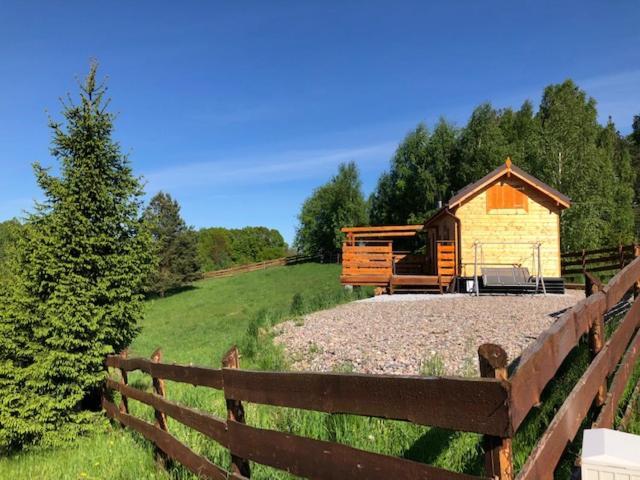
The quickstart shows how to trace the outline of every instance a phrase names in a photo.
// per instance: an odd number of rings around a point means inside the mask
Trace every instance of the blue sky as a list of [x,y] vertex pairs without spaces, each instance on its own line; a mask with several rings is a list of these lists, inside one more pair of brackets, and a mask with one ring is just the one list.
[[263,225],[279,229],[288,241],[293,240],[297,213],[303,200],[334,173],[339,162],[355,160],[361,169],[365,193],[370,193],[401,138],[421,120],[433,125],[440,115],[462,126],[475,105],[488,100],[498,107],[519,106],[527,97],[537,103],[544,85],[571,77],[596,98],[602,122],[611,115],[621,131],[628,132],[633,114],[640,113],[640,4],[634,1],[523,1],[519,2],[475,1],[441,2],[308,1],[174,2],[153,1],[73,2],[0,1],[0,220],[23,214],[40,195],[30,165],[35,161],[54,166],[49,150],[48,114],[60,119],[59,97],[76,92],[76,78],[85,75],[90,58],[97,58],[109,83],[113,111],[118,112],[115,136],[129,155],[136,173],[145,176],[148,194],[165,189],[180,201],[186,221],[194,227]]

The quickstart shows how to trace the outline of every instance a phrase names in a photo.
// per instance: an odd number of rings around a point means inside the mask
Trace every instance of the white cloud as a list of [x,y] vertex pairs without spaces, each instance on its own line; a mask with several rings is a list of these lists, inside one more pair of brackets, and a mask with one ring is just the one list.
[[339,163],[354,160],[363,168],[386,163],[397,144],[388,142],[369,146],[329,150],[311,150],[289,151],[277,154],[273,153],[248,157],[193,163],[149,172],[144,175],[150,190],[224,186],[279,183],[306,178],[312,178],[335,169]]

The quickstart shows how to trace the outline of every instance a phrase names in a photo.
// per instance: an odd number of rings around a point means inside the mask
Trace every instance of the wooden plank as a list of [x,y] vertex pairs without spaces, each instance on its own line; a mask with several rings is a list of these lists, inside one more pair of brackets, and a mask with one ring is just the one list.
[[611,308],[620,301],[626,292],[633,288],[636,283],[640,278],[640,257],[637,258],[614,276],[607,284],[607,308]]
[[386,226],[353,227],[345,227],[341,228],[341,232],[346,233],[371,232],[400,231],[405,231],[409,230],[418,231],[423,229],[425,225],[419,224],[415,225]]
[[357,241],[361,238],[372,238],[407,237],[411,237],[415,236],[419,232],[413,231],[399,231],[395,230],[391,231],[372,233],[354,233],[353,236],[354,240]]
[[[608,265],[588,268],[587,271],[592,272],[599,272],[616,271],[620,270],[620,264],[611,264],[613,265]],[[583,273],[585,271],[582,269],[577,269],[562,269],[562,275],[578,275]]]
[[422,275],[394,275],[391,280],[392,285],[438,285],[439,281],[438,276],[430,275],[432,276]]
[[354,284],[360,283],[369,284],[377,284],[384,285],[388,284],[391,277],[391,275],[341,275],[340,279],[341,283],[349,284],[353,283]]
[[546,385],[555,375],[558,369],[567,356],[578,343],[581,336],[587,333],[596,315],[602,315],[606,310],[606,297],[604,293],[600,292],[583,300],[559,317],[554,324],[540,335],[536,341],[522,353],[518,367],[511,378],[511,415],[513,428],[517,429],[533,406],[540,402],[540,396]]
[[364,254],[345,253],[343,256],[343,261],[380,261],[391,262],[392,258],[391,254],[379,254],[381,253],[373,254]]
[[164,452],[167,456],[180,463],[193,473],[203,478],[226,480],[228,475],[226,471],[205,458],[197,454],[190,449],[170,434],[147,422],[125,413],[119,412],[115,405],[104,398],[102,404],[104,410],[108,417],[118,421],[122,424],[135,430],[154,444]]
[[154,363],[147,359],[141,358],[121,358],[115,355],[108,355],[105,362],[106,366],[118,368],[124,371],[140,370],[154,377],[177,382],[186,383],[197,386],[205,386],[217,389],[222,389],[222,379],[221,370],[205,367],[180,365],[174,364]]
[[604,404],[592,428],[613,428],[613,424],[620,400],[625,390],[630,377],[633,372],[636,362],[640,356],[640,331],[638,331],[635,336],[625,354],[616,372]]
[[[567,261],[563,261],[562,264],[563,267],[578,265],[600,263],[610,263],[615,262],[619,269],[620,265],[619,263],[620,259],[620,255],[616,254],[603,257],[588,257],[584,260],[582,259]],[[630,253],[624,256],[628,260],[632,259],[633,257]]]
[[[588,255],[594,255],[608,253],[614,253],[619,252],[619,245],[614,247],[606,247],[598,249],[579,251],[566,252],[561,254],[561,258],[576,257],[581,257],[583,254]],[[623,251],[633,251],[634,245],[632,244],[622,246]]]
[[509,437],[512,431],[509,419],[507,401],[509,393],[507,383],[494,379],[381,375],[297,372],[286,373],[223,369],[225,396],[234,399],[263,404],[312,410],[330,413],[347,413],[408,421],[419,424]]
[[343,253],[391,253],[391,245],[386,246],[343,246]]
[[391,267],[377,268],[364,267],[358,268],[349,268],[343,267],[342,272],[343,275],[378,275],[376,274],[383,275],[391,275],[392,271]]
[[228,446],[228,442],[226,430],[226,423],[222,418],[198,410],[183,406],[150,392],[145,392],[126,385],[119,384],[111,379],[107,379],[106,386],[111,389],[150,406],[159,411],[173,418],[177,421],[211,438],[223,446]]
[[590,408],[598,389],[609,373],[613,370],[623,354],[640,321],[640,302],[636,302],[624,318],[605,346],[589,366],[558,411],[517,477],[520,480],[528,480],[552,478],[553,473],[568,443],[573,440]]
[[449,471],[429,465],[405,459],[368,452],[339,444],[297,436],[276,431],[257,428],[229,421],[229,433],[231,441],[231,451],[235,454],[249,459],[255,462],[286,471],[295,476],[312,479],[397,480],[471,480],[479,477]]

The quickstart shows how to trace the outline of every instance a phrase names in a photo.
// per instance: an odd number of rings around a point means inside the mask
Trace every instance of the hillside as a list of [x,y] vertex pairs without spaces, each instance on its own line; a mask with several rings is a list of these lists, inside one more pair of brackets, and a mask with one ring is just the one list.
[[[168,297],[149,300],[141,332],[131,347],[132,355],[148,356],[160,345],[167,361],[217,366],[225,350],[241,339],[250,321],[261,309],[288,310],[294,295],[313,296],[339,291],[338,275],[341,268],[337,265],[305,264],[289,267],[278,267],[228,278],[205,280]],[[107,434],[80,439],[77,447],[41,452],[27,452],[8,459],[0,459],[0,478],[27,479],[140,479],[169,478],[155,469],[151,446],[139,437],[118,427],[108,427]],[[167,387],[170,397],[204,409],[212,409],[212,392],[169,382]],[[129,379],[133,382],[149,381],[141,376],[132,375]]]

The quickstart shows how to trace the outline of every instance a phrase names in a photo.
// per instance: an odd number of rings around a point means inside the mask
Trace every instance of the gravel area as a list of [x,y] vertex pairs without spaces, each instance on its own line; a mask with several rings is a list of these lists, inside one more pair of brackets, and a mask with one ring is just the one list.
[[497,343],[507,351],[510,360],[514,359],[545,329],[555,321],[557,313],[573,305],[585,296],[582,291],[569,291],[563,295],[482,296],[458,295],[404,295],[382,296],[350,303],[331,309],[314,313],[296,321],[288,321],[278,326],[276,342],[283,344],[295,370],[327,371],[342,370],[369,373],[414,374],[421,373],[459,375],[477,375],[477,347],[483,343]]

